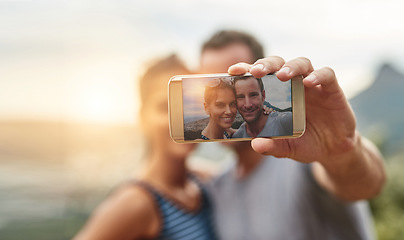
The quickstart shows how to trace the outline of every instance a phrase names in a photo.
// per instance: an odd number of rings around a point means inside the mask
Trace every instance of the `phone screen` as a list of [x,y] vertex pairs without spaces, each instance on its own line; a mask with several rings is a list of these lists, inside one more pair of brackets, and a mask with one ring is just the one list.
[[250,75],[244,76],[203,77],[183,78],[182,83],[184,138],[186,140],[211,140],[237,138],[272,137],[279,136],[293,136],[292,93],[291,81],[283,82],[279,80],[276,76],[271,74],[258,79]]

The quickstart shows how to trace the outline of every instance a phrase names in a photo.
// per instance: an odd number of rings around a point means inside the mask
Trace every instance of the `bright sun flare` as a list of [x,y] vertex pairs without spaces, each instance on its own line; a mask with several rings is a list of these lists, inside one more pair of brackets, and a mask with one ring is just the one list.
[[94,122],[101,123],[120,123],[124,122],[129,123],[134,121],[136,104],[133,98],[133,91],[131,87],[123,86],[123,84],[117,84],[116,80],[107,78],[95,78],[91,79],[88,79],[84,81],[80,81],[80,85],[76,86],[67,105],[69,109],[69,118],[70,118],[76,121]]

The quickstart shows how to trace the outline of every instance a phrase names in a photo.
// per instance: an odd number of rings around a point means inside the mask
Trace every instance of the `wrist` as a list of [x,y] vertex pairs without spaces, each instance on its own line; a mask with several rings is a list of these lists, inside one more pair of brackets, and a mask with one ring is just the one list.
[[332,173],[334,172],[337,173],[341,171],[345,172],[349,169],[353,167],[363,158],[364,151],[363,153],[362,148],[362,140],[360,135],[356,130],[354,134],[351,138],[346,138],[342,144],[340,144],[340,149],[337,149],[335,153],[331,155],[326,159],[318,162],[324,167],[327,172]]
[[349,201],[353,201],[363,199],[367,199],[376,196],[380,191],[385,181],[385,174],[382,162],[383,159],[376,147],[356,132],[353,147],[348,151],[344,152],[329,159],[329,161],[317,162],[320,164],[315,164],[314,173],[316,178],[323,187],[341,199]]

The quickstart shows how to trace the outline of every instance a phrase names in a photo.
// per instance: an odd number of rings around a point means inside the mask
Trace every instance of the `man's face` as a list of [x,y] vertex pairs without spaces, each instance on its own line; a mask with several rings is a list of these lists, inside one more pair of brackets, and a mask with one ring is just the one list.
[[247,45],[240,43],[233,43],[223,48],[217,49],[207,49],[202,53],[200,61],[200,73],[222,73],[227,72],[228,68],[232,65],[240,62],[253,63],[253,56],[250,49]]
[[265,91],[261,91],[257,80],[253,76],[245,79],[236,81],[235,85],[237,105],[237,109],[242,116],[248,125],[255,122],[263,115],[263,104],[265,100]]

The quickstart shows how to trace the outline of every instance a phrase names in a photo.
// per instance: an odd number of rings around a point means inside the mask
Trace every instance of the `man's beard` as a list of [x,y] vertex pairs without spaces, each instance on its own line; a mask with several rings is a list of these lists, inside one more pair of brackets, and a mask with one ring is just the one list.
[[260,118],[263,113],[263,109],[261,109],[263,108],[259,109],[257,113],[254,118],[255,119],[253,119],[249,121],[247,121],[244,119],[245,122],[250,125],[251,124],[253,124],[257,122]]

